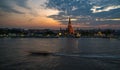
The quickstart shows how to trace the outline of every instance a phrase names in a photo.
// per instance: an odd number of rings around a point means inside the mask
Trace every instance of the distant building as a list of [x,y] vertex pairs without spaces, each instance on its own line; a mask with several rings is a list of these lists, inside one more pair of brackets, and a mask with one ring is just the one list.
[[80,35],[79,31],[75,31],[72,26],[71,22],[71,18],[69,17],[67,29],[66,27],[66,30],[62,30],[60,27],[60,32],[58,34],[59,37],[64,37],[73,38],[77,38],[81,37],[81,33]]
[[68,34],[74,34],[74,30],[71,23],[71,18],[69,18],[67,31],[68,31]]

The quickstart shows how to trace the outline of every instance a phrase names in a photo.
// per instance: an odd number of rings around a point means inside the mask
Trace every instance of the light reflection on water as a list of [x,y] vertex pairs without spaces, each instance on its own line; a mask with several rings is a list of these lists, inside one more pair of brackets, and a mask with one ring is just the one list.
[[[83,69],[81,70],[87,70],[91,69],[94,70],[98,69],[101,70],[105,69],[110,70],[118,70],[120,69],[119,64],[120,66],[120,49],[119,44],[120,46],[120,41],[115,39],[111,40],[110,39],[94,38],[55,38],[24,38],[20,39],[14,38],[16,39],[0,39],[0,69],[3,70],[74,70],[72,69],[77,70]],[[53,55],[47,56],[31,56],[28,51],[46,51],[51,52],[55,54],[58,54],[58,56],[51,56]]]

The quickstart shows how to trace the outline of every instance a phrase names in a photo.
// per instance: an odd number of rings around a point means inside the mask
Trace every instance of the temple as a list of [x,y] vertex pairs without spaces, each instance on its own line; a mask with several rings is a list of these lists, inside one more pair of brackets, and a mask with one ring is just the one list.
[[71,22],[71,18],[69,17],[67,29],[66,27],[66,30],[62,30],[60,27],[60,32],[58,33],[58,37],[62,37],[73,38],[79,38],[81,35],[77,30],[75,31],[72,26]]
[[71,24],[71,18],[69,18],[68,26],[67,31],[68,29],[68,34],[74,34],[74,30]]

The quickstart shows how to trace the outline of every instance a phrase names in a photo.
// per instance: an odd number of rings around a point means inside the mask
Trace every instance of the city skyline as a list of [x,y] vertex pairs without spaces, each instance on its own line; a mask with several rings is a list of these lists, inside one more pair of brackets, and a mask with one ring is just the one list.
[[0,27],[8,27],[12,28],[16,27],[21,28],[47,28],[54,29],[65,28],[67,27],[68,17],[71,17],[72,24],[74,28],[88,29],[95,28],[103,28],[103,29],[107,28],[112,29],[119,29],[120,27],[120,15],[119,17],[120,11],[120,1],[118,0],[81,0],[1,0],[0,7]]

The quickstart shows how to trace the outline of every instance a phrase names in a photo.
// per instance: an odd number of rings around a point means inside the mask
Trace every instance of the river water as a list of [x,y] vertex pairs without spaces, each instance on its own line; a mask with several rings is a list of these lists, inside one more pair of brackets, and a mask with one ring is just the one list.
[[[1,39],[0,40],[0,70],[120,70],[120,40],[114,39],[95,38],[3,38]],[[39,56],[31,55],[29,52],[31,51],[44,51],[49,52],[55,54],[53,55],[44,56],[38,55]]]

